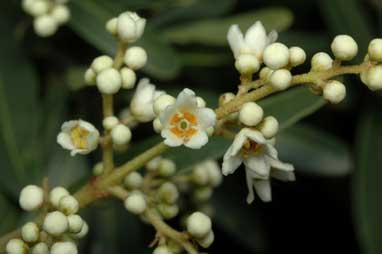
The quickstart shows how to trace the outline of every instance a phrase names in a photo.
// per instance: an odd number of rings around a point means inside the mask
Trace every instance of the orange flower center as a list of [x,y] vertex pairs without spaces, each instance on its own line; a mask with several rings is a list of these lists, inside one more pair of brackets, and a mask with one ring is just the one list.
[[86,149],[88,145],[87,142],[87,136],[89,135],[89,131],[88,131],[78,125],[72,129],[70,134],[71,138],[72,141],[75,147],[79,149]]
[[251,140],[247,140],[244,144],[241,150],[241,153],[244,158],[246,158],[250,156],[252,154],[256,154],[260,149],[261,151],[262,145],[257,143],[256,142]]
[[195,135],[198,131],[197,127],[198,123],[196,116],[192,113],[184,110],[183,111],[176,113],[171,117],[170,122],[170,131],[179,138],[183,139],[186,143],[193,135]]

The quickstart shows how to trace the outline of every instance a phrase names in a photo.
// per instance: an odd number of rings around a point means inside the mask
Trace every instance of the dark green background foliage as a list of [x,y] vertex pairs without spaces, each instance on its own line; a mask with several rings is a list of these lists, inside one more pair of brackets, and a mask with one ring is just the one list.
[[[105,21],[125,10],[134,10],[148,18],[146,33],[139,44],[147,48],[150,60],[139,77],[148,76],[161,88],[175,93],[184,87],[192,88],[205,97],[211,106],[216,106],[218,93],[234,90],[239,78],[233,67],[233,58],[224,37],[230,24],[238,23],[244,30],[257,20],[261,20],[268,29],[277,29],[280,33],[280,40],[290,46],[302,46],[311,57],[314,52],[328,49],[332,37],[342,32],[356,37],[360,50],[358,60],[362,59],[370,39],[381,35],[381,7],[378,0],[294,0],[260,0],[256,1],[212,0],[72,0],[69,5],[73,16],[68,26],[60,28],[56,35],[48,39],[38,38],[33,32],[30,18],[21,11],[18,0],[0,2],[0,218],[0,234],[10,230],[29,218],[18,209],[17,198],[20,187],[28,183],[40,183],[43,176],[49,176],[51,186],[60,184],[74,189],[88,177],[99,155],[72,158],[54,142],[62,120],[82,118],[100,125],[100,97],[95,88],[83,88],[82,73],[93,58],[103,53],[114,54],[115,41],[104,29]],[[245,202],[246,190],[242,172],[226,178],[224,184],[216,191],[212,203],[215,210],[214,225],[216,241],[210,252],[219,253],[232,249],[235,253],[277,253],[288,251],[315,253],[359,253],[382,254],[382,181],[381,156],[382,104],[380,94],[369,92],[356,76],[344,78],[348,95],[345,101],[337,106],[326,105],[322,99],[313,95],[305,88],[296,88],[261,101],[267,115],[274,115],[280,120],[282,128],[278,141],[281,159],[295,164],[297,172],[297,183],[273,182],[273,202],[268,204],[258,201],[249,207]],[[91,227],[90,235],[82,243],[83,253],[151,253],[147,246],[153,237],[154,231],[126,212],[119,202],[98,202],[84,213]],[[189,156],[189,150],[181,148],[166,155],[177,161],[180,170],[189,170],[191,165],[205,158],[220,158],[229,144],[226,140],[216,138],[205,147]],[[160,139],[156,136],[144,141],[141,137],[152,135],[151,125],[136,130],[131,150],[119,158],[130,158]],[[132,92],[126,91],[117,96],[116,105],[120,110],[127,104]],[[309,71],[308,63],[296,71]]]

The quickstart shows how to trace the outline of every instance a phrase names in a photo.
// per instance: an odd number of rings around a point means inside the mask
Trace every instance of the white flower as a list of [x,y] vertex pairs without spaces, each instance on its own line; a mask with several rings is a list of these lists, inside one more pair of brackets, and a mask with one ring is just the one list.
[[216,122],[216,115],[212,109],[197,106],[197,100],[193,91],[186,88],[179,94],[175,103],[167,107],[160,115],[160,120],[163,126],[161,134],[165,139],[164,143],[170,146],[179,146],[183,144],[187,147],[194,149],[198,149],[205,145],[208,141],[207,129],[214,126]]
[[64,122],[61,128],[61,132],[57,135],[57,141],[64,149],[71,150],[71,155],[73,156],[77,154],[77,153],[82,154],[87,154],[91,152],[97,148],[99,140],[99,133],[97,129],[93,125],[88,122],[81,120],[73,120]]
[[124,42],[132,43],[139,39],[142,35],[144,31],[146,20],[140,17],[137,13],[133,12],[126,12],[119,15],[117,25],[117,32],[120,39]]
[[151,121],[156,117],[153,110],[153,106],[154,100],[164,93],[163,91],[157,91],[155,85],[151,84],[149,79],[145,78],[139,81],[136,91],[131,101],[130,108],[132,114],[138,121],[143,122],[147,122]]
[[260,21],[257,21],[249,28],[244,36],[240,29],[238,25],[231,25],[227,35],[227,39],[236,60],[241,54],[250,54],[256,56],[260,63],[262,60],[262,55],[265,48],[270,44],[276,41],[278,36],[277,31],[272,31],[267,35],[264,27]]
[[253,186],[260,198],[265,202],[271,201],[270,177],[274,177],[280,180],[289,181],[294,181],[295,179],[293,165],[281,162],[278,158],[278,154],[277,151],[271,143],[264,138],[261,132],[247,128],[243,128],[236,136],[234,141],[225,154],[223,160],[223,174],[226,175],[234,173],[237,168],[243,163],[244,163],[246,171],[246,177],[249,193],[247,197],[247,202],[252,203],[254,199],[254,195]]

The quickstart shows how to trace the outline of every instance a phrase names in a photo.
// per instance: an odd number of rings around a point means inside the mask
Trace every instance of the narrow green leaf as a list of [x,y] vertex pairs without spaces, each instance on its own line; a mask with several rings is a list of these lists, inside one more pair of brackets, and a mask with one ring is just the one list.
[[334,136],[330,134],[307,125],[297,124],[283,131],[277,138],[276,146],[280,154],[280,158],[285,161],[292,163],[299,172],[311,175],[327,176],[334,177],[343,176],[349,174],[353,166],[352,163],[350,151],[347,145]]
[[227,46],[226,35],[229,27],[233,24],[238,24],[243,31],[244,31],[257,20],[261,20],[268,31],[273,29],[280,31],[287,29],[292,24],[293,18],[292,14],[289,9],[272,7],[273,8],[266,8],[261,10],[253,11],[226,18],[194,22],[182,25],[179,25],[168,28],[163,31],[165,39],[166,37],[169,41],[181,44],[192,43],[197,43],[216,46]]
[[368,107],[363,113],[357,133],[357,140],[356,144],[357,152],[357,169],[354,177],[353,186],[355,217],[356,225],[363,250],[362,253],[373,254],[377,254],[382,253],[382,243],[381,238],[382,230],[382,204],[381,199],[382,187],[381,183],[382,175],[381,167],[382,163],[381,150],[382,152],[382,141],[380,133],[382,128],[382,118],[381,111],[382,103],[374,103],[373,107]]

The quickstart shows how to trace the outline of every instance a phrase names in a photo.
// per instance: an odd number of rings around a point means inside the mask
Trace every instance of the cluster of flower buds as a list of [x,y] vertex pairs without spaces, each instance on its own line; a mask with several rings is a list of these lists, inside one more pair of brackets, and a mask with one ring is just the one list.
[[368,50],[368,54],[365,57],[365,62],[369,63],[371,67],[369,68],[364,72],[362,72],[360,76],[362,81],[369,89],[373,91],[380,90],[382,89],[382,40],[381,38],[377,38],[372,40],[369,44]]
[[37,34],[42,37],[48,37],[53,35],[57,31],[58,27],[68,22],[70,15],[70,10],[66,5],[69,0],[23,0],[22,5],[24,11],[33,16],[34,20],[34,29]]
[[22,189],[19,199],[19,203],[22,209],[30,212],[39,210],[43,215],[42,223],[28,222],[21,227],[21,238],[11,239],[6,246],[6,252],[10,254],[24,254],[28,253],[37,254],[59,254],[64,253],[73,254],[77,254],[78,252],[75,240],[84,237],[88,231],[88,225],[77,213],[79,209],[79,203],[64,187],[56,187],[50,191],[48,196],[44,196],[44,191],[41,187],[33,185],[28,185]]

